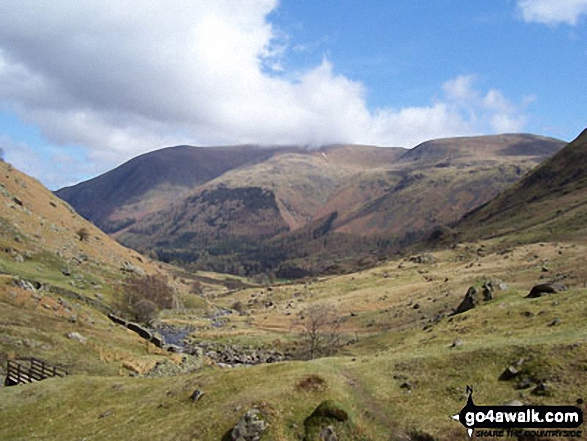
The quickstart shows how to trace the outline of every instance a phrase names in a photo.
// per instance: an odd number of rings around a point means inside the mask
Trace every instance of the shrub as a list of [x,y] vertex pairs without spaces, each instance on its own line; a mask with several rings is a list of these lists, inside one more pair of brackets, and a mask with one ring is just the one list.
[[145,323],[155,318],[158,312],[162,309],[169,309],[173,307],[174,301],[174,293],[172,288],[167,284],[167,278],[157,275],[148,275],[140,277],[135,276],[127,279],[122,286],[122,303],[119,308],[136,321]]

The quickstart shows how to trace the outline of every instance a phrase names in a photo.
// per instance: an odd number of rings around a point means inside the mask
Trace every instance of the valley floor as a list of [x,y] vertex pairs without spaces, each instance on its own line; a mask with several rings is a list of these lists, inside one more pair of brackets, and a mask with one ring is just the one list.
[[[202,369],[176,376],[141,377],[158,362],[180,363],[181,354],[169,355],[113,322],[87,304],[62,305],[64,300],[48,293],[35,300],[36,293],[15,286],[10,275],[0,280],[0,350],[5,359],[36,355],[69,368],[71,375],[63,379],[51,379],[29,385],[0,388],[0,440],[56,439],[65,440],[222,440],[248,409],[259,408],[268,425],[262,440],[302,440],[311,430],[304,423],[320,403],[332,398],[348,413],[348,421],[330,422],[340,439],[387,440],[428,439],[449,440],[468,439],[464,427],[449,417],[460,411],[467,401],[466,386],[473,386],[476,405],[499,405],[515,400],[528,404],[574,405],[587,397],[587,243],[546,243],[512,246],[494,240],[390,261],[376,268],[349,275],[320,278],[303,283],[280,283],[229,290],[207,285],[198,301],[209,310],[233,311],[213,321],[201,309],[184,307],[163,312],[161,322],[176,326],[192,326],[191,342],[251,348],[300,348],[298,321],[310,305],[325,304],[341,318],[340,336],[345,344],[335,356],[306,361],[296,360],[252,366],[222,367],[205,357]],[[491,299],[466,312],[449,317],[471,285],[480,289],[489,280],[498,288]],[[533,299],[525,298],[534,285],[553,281],[563,282],[569,290]],[[508,366],[516,366],[518,374],[508,381],[498,380]],[[196,388],[205,393],[197,402],[189,399]],[[72,331],[81,334],[83,341],[68,337]]]

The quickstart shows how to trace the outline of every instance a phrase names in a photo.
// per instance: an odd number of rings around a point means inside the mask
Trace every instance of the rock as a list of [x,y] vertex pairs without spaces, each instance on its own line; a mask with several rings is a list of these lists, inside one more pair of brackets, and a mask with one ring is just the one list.
[[530,292],[525,298],[536,298],[544,296],[542,295],[557,293],[568,290],[564,284],[559,282],[549,283],[536,285],[532,288]]
[[82,335],[77,332],[71,332],[67,334],[67,336],[68,338],[79,342],[83,344],[85,344],[87,340],[87,338],[82,336]]
[[330,425],[322,429],[321,433],[320,434],[320,440],[323,441],[338,441],[338,438],[335,431],[333,426]]
[[500,376],[499,379],[501,381],[508,381],[514,378],[518,375],[518,370],[516,367],[512,366],[508,366]]
[[146,274],[144,270],[143,269],[136,266],[127,261],[125,261],[121,267],[120,270],[124,272],[132,273],[136,274],[140,276],[144,276]]
[[423,254],[421,255],[413,256],[409,258],[409,261],[414,263],[423,264],[428,264],[435,263],[436,260],[433,255],[429,254]]
[[63,268],[61,271],[62,274],[67,277],[71,276],[72,273],[71,272],[69,269],[70,268]]
[[19,263],[23,263],[24,261],[24,257],[22,255],[18,254],[14,257],[14,260]]
[[532,382],[529,378],[524,378],[517,384],[515,388],[518,390],[520,390],[527,389],[531,387],[533,383]]
[[407,381],[405,381],[400,385],[400,389],[410,390],[412,389],[412,385],[411,382]]
[[244,414],[230,432],[230,441],[259,441],[263,433],[265,432],[267,425],[261,412],[257,409],[251,409]]
[[177,345],[171,344],[163,346],[163,349],[169,352],[177,353],[181,353],[183,352],[183,348]]
[[560,318],[555,318],[548,326],[552,327],[555,326],[559,325],[562,321]]
[[485,301],[489,301],[493,299],[496,289],[492,281],[487,281],[483,284],[482,291],[483,297]]
[[552,388],[548,385],[542,381],[538,383],[538,384],[531,392],[531,394],[539,396],[550,396],[552,393]]
[[522,406],[524,405],[521,401],[517,400],[513,400],[502,403],[505,406]]
[[422,431],[416,430],[411,433],[409,439],[412,441],[436,441],[436,438],[435,438],[431,435],[427,433]]
[[35,288],[33,284],[30,282],[23,280],[19,279],[15,279],[12,284],[24,290],[32,292],[35,292]]
[[451,345],[450,347],[453,348],[458,347],[463,345],[463,341],[460,339],[456,339]]
[[204,395],[205,393],[198,389],[197,389],[191,394],[190,399],[192,402],[196,402],[200,400]]
[[457,314],[465,312],[475,307],[478,303],[478,292],[475,287],[471,286],[468,290],[463,300],[459,306],[455,310],[454,314]]

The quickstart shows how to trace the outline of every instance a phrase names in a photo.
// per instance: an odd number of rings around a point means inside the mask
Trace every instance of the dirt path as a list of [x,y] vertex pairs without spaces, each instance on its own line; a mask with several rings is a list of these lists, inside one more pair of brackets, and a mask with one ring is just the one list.
[[364,415],[375,421],[380,425],[386,428],[389,432],[389,441],[409,441],[410,437],[408,436],[398,428],[397,424],[392,421],[385,411],[384,406],[379,402],[370,394],[366,390],[363,383],[349,372],[350,371],[342,371],[342,376],[347,379],[348,384],[353,390],[358,401],[362,403]]

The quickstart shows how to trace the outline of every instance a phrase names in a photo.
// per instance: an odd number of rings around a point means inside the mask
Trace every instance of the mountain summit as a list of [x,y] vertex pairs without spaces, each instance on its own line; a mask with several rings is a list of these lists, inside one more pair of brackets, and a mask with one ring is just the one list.
[[419,237],[436,226],[455,222],[463,215],[494,197],[564,145],[563,141],[532,135],[504,135],[445,139],[426,142],[412,149],[349,145],[336,145],[317,148],[248,146],[208,148],[179,146],[142,155],[101,176],[57,192],[84,216],[128,246],[145,252],[155,251],[161,259],[188,262],[219,271],[246,273],[264,271],[278,271],[286,266],[312,272],[339,265],[343,260],[361,259],[373,250],[393,247]]

